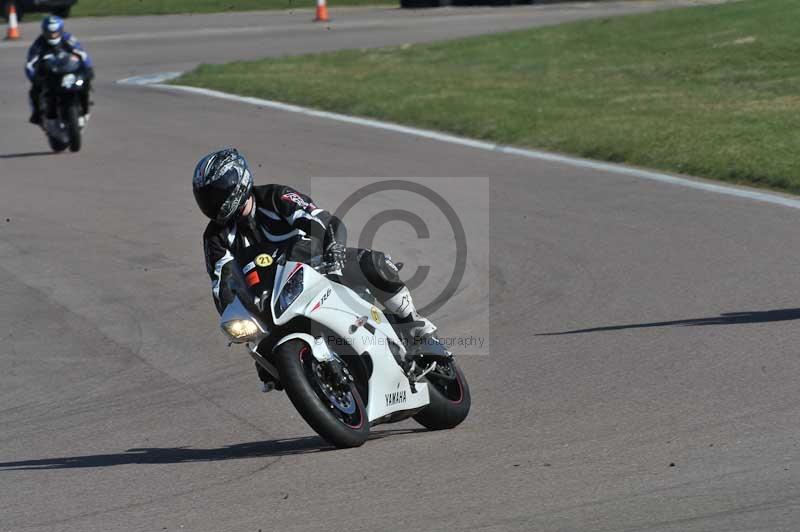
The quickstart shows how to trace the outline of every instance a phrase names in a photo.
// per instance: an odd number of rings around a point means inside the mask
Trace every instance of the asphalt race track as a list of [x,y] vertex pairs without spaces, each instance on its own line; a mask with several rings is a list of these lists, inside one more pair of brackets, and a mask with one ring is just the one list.
[[[114,84],[122,77],[188,69],[194,64],[317,50],[431,40],[656,7],[651,3],[624,2],[605,6],[574,5],[404,13],[394,9],[334,10],[330,28],[309,23],[310,12],[73,20],[69,26],[93,54],[99,71],[93,116],[81,154],[50,155],[42,132],[27,124],[24,43],[0,43],[0,473],[0,530],[6,532],[343,530],[790,531],[800,528],[800,326],[800,213],[795,209],[649,181],[612,172],[592,171],[209,98]],[[443,177],[449,203],[474,206],[459,212],[471,237],[468,274],[453,306],[433,315],[444,331],[488,335],[490,354],[460,357],[474,394],[472,414],[464,424],[451,432],[428,432],[412,422],[375,427],[375,437],[362,448],[340,452],[324,446],[281,393],[260,394],[250,358],[240,349],[227,349],[211,301],[201,248],[203,221],[190,192],[190,172],[201,154],[224,144],[239,145],[262,181],[275,180],[297,185],[336,189],[336,176]],[[449,272],[445,254],[418,254],[420,244],[401,229],[384,237],[393,256]],[[489,191],[461,184],[468,177],[489,177]],[[25,23],[22,35],[30,41],[37,29]]]

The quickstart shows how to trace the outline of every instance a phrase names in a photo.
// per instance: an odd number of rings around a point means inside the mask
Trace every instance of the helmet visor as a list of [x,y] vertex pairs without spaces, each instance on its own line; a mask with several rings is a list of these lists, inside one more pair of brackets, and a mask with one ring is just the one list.
[[[239,217],[245,206],[252,183],[252,178],[248,170],[244,169],[243,174],[237,179],[238,183],[234,189],[228,196],[221,206],[217,218],[218,223],[229,223]],[[226,172],[232,172],[236,177],[231,176],[232,180],[238,178],[238,171],[234,168],[229,168]]]
[[60,43],[62,36],[62,32],[58,30],[54,31],[47,31],[43,32],[43,34],[48,43],[52,45],[55,45]]

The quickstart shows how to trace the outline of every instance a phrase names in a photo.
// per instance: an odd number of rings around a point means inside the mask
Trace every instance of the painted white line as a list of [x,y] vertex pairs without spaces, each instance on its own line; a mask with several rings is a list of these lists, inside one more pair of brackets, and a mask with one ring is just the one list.
[[181,76],[182,72],[165,72],[149,75],[135,76],[118,80],[115,82],[119,84],[136,85],[148,85],[159,84]]
[[191,93],[320,118],[395,132],[462,146],[532,159],[557,163],[580,168],[630,176],[719,194],[787,207],[800,210],[800,199],[772,193],[720,184],[715,184],[659,172],[558,154],[543,151],[511,147],[403,125],[329,112],[258,98],[240,96],[214,90],[185,86],[155,83],[147,85],[162,90]]

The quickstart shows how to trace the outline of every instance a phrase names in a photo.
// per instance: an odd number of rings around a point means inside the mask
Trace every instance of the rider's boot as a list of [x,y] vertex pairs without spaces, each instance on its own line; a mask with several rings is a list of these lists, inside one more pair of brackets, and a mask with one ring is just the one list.
[[264,369],[257,363],[255,365],[262,386],[261,391],[265,393],[275,390],[281,391],[283,388],[282,384],[278,381],[268,372]]
[[84,127],[88,124],[90,117],[90,107],[92,103],[89,99],[89,94],[87,90],[82,96],[81,99],[82,114],[79,118],[79,125],[82,129]]
[[440,342],[435,333],[437,328],[432,322],[418,313],[413,302],[410,292],[407,287],[403,287],[400,291],[383,303],[386,310],[395,317],[395,329],[406,344],[406,355],[397,362],[408,377],[412,392],[416,392],[415,383],[423,376],[437,366],[424,363],[422,368],[417,365],[420,360],[417,356],[421,354],[420,348],[427,346],[431,347],[436,343]]
[[413,338],[409,338],[416,344],[423,343],[429,339],[436,339],[435,332],[437,328],[432,322],[418,313],[415,307],[412,297],[408,288],[404,286],[400,291],[387,300],[382,303],[388,312],[397,316],[399,323],[408,325],[408,330]]
[[29,94],[29,106],[31,110],[31,115],[29,119],[29,123],[36,125],[41,125],[41,115],[38,103],[38,95],[33,88]]

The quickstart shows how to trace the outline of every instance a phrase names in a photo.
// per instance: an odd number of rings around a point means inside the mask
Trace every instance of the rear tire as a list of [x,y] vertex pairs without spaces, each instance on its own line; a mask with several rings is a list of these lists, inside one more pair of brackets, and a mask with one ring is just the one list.
[[336,409],[325,397],[321,389],[311,382],[308,370],[315,362],[308,344],[299,340],[292,340],[278,347],[275,359],[285,391],[294,406],[306,422],[326,441],[339,448],[359,447],[368,439],[370,427],[365,406],[355,385],[351,383],[350,392],[355,402],[356,409],[350,424],[335,414]]
[[77,105],[73,104],[67,109],[66,125],[70,140],[69,147],[71,152],[78,152],[81,148],[81,130],[79,126],[79,114]]
[[448,373],[453,377],[452,381],[445,379],[432,372],[424,379],[428,384],[430,399],[430,404],[414,416],[415,420],[426,428],[433,430],[451,429],[463,422],[468,415],[471,407],[471,397],[468,384],[464,375],[460,368],[453,361],[448,364],[452,368],[442,374]]

